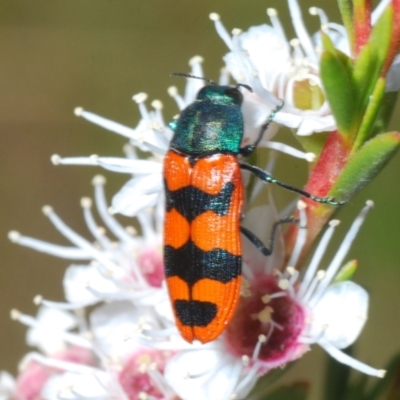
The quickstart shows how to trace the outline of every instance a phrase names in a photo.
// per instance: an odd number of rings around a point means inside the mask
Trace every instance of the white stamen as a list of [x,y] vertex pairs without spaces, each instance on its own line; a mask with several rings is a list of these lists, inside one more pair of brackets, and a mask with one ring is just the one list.
[[271,23],[277,35],[280,39],[281,44],[285,47],[288,52],[288,46],[288,41],[286,36],[282,25],[278,16],[278,13],[276,9],[272,8],[267,8],[267,14],[270,18]]
[[368,365],[357,360],[343,352],[335,347],[330,343],[326,341],[319,341],[319,343],[323,349],[339,362],[349,366],[352,368],[357,370],[368,375],[376,376],[382,378],[385,376],[386,371],[382,370],[376,369]]
[[105,235],[105,229],[98,226],[95,221],[91,210],[92,202],[91,198],[84,198],[80,201],[83,208],[84,214],[84,218],[88,228],[94,237],[100,244],[104,249],[110,249],[110,241]]
[[28,353],[28,355],[22,360],[21,364],[25,365],[30,361],[34,361],[46,366],[59,369],[61,370],[73,372],[81,374],[92,374],[101,371],[95,368],[86,366],[82,364],[78,364],[70,362],[63,361],[53,358],[45,357],[38,353]]
[[220,16],[216,13],[211,13],[209,16],[211,21],[213,21],[218,34],[225,43],[232,52],[233,48],[233,44],[232,39],[228,32],[220,20]]
[[303,48],[307,56],[313,63],[317,63],[317,58],[314,50],[311,38],[307,31],[302,17],[301,10],[298,4],[297,0],[288,0],[288,4],[294,28],[297,35],[300,40],[302,48]]
[[325,278],[319,284],[315,294],[312,299],[310,305],[314,306],[321,296],[326,288],[330,283],[336,274],[342,263],[344,258],[347,254],[355,238],[365,219],[368,212],[373,206],[373,202],[370,200],[368,200],[365,207],[361,211],[353,223],[345,237],[335,256],[331,262],[327,269]]
[[300,219],[300,226],[303,228],[299,228],[294,248],[291,255],[288,265],[296,265],[299,258],[307,237],[307,228],[305,228],[307,225],[307,218],[305,210],[306,206],[304,202],[300,200],[297,204],[297,207],[299,211]]
[[229,80],[230,76],[229,71],[226,67],[224,67],[220,69],[219,85],[224,86],[230,85],[229,84]]
[[316,156],[314,153],[306,153],[291,146],[287,145],[283,143],[271,141],[265,141],[259,146],[262,147],[268,148],[279,151],[297,158],[304,159],[310,162],[314,161]]
[[319,243],[317,248],[314,253],[313,257],[307,269],[301,284],[297,297],[301,299],[307,290],[312,279],[317,269],[329,243],[336,227],[341,222],[337,220],[331,220],[329,223],[329,228],[325,232],[322,238]]
[[42,208],[44,213],[47,216],[57,230],[79,248],[87,252],[87,253],[102,264],[108,268],[112,270],[118,267],[108,259],[89,242],[66,225],[58,216],[48,205]]
[[320,20],[321,28],[321,30],[326,31],[326,30],[328,27],[329,21],[327,16],[323,9],[316,7],[312,7],[310,8],[309,9],[309,13],[314,16],[318,16]]
[[60,258],[71,259],[87,260],[91,258],[89,254],[85,251],[81,249],[74,247],[69,247],[57,245],[46,242],[33,238],[21,235],[17,232],[13,231],[14,232],[10,232],[12,239],[9,235],[11,241],[18,239],[18,240],[14,242],[20,245],[31,248],[37,251],[49,254]]
[[261,349],[261,346],[267,341],[267,337],[265,335],[261,334],[258,336],[258,340],[253,352],[252,357],[253,358],[251,358],[253,362],[257,360]]
[[135,140],[137,134],[134,129],[125,126],[121,124],[105,118],[90,112],[85,111],[82,109],[80,116],[89,121],[104,128],[105,129],[113,132],[130,139]]
[[117,238],[123,242],[132,242],[133,238],[129,235],[122,225],[118,223],[116,219],[112,217],[108,211],[108,207],[106,202],[104,190],[105,179],[102,175],[98,175],[91,181],[95,188],[95,200],[98,211],[103,221],[110,230]]

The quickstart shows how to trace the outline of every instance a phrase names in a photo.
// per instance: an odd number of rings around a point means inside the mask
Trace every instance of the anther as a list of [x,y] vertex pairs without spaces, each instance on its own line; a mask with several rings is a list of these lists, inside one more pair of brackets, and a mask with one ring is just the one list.
[[297,202],[297,206],[298,210],[301,210],[299,211],[306,209],[307,207],[306,203],[304,201],[300,200]]
[[162,110],[163,108],[163,103],[159,100],[155,100],[153,101],[152,101],[151,105],[154,109],[158,110]]
[[270,302],[271,298],[269,294],[266,294],[262,296],[261,299],[261,300],[264,304],[268,304]]
[[325,276],[326,275],[326,271],[324,270],[319,270],[318,272],[317,270],[316,276],[318,280],[322,280]]
[[74,110],[74,114],[78,117],[80,117],[84,111],[85,110],[81,107],[76,107]]
[[367,206],[371,208],[373,208],[375,205],[373,201],[371,200],[367,200],[366,203]]
[[40,295],[36,295],[33,300],[33,303],[38,306],[39,305],[42,303],[43,299],[44,298]]
[[197,55],[193,57],[189,60],[189,66],[191,66],[191,67],[197,64],[202,63],[204,62],[204,58],[201,56]]
[[309,152],[305,154],[305,160],[309,162],[313,162],[315,160],[316,156],[316,154],[311,152]]
[[212,12],[214,13],[210,13],[209,16],[210,20],[215,21],[221,20],[220,19],[220,15],[216,13]]
[[329,226],[333,227],[337,227],[339,225],[341,221],[336,219],[329,221]]
[[274,311],[272,307],[266,306],[263,310],[258,313],[258,320],[263,323],[267,323],[271,321],[271,316],[273,312]]
[[286,269],[288,273],[292,276],[296,273],[296,269],[294,267],[290,266],[289,265]]
[[309,13],[314,16],[317,15],[318,15],[318,11],[317,7],[310,7],[309,9]]
[[104,227],[100,226],[98,226],[97,229],[97,231],[99,234],[104,236],[106,233],[106,229]]
[[127,232],[131,235],[137,235],[138,232],[137,231],[135,227],[131,226],[126,226],[125,228],[126,232]]
[[143,102],[147,100],[148,96],[146,93],[142,92],[141,92],[134,95],[133,95],[132,99],[138,104]]
[[110,206],[107,211],[109,211],[107,212],[111,215],[115,215],[117,213],[115,209],[111,206]]
[[47,216],[53,212],[53,208],[51,206],[45,205],[42,209],[43,214]]
[[178,94],[178,90],[176,86],[170,86],[167,90],[168,94],[172,97],[176,96]]
[[91,198],[85,197],[82,198],[80,203],[82,208],[87,209],[91,208],[92,206],[92,202]]
[[289,286],[289,281],[286,279],[280,279],[278,283],[278,285],[282,290],[286,290]]
[[21,312],[15,309],[12,309],[10,312],[10,316],[12,320],[18,320],[20,318],[21,314]]
[[291,42],[289,42],[292,47],[296,47],[300,46],[300,40],[298,38],[294,38],[289,41]]
[[92,184],[95,185],[104,185],[106,182],[106,180],[104,176],[100,175],[96,175],[92,180]]
[[278,16],[278,13],[276,9],[272,8],[267,8],[266,12],[269,17],[274,17]]
[[237,36],[241,34],[242,32],[242,30],[238,28],[234,28],[232,31],[232,35],[235,36]]
[[258,341],[262,344],[266,342],[267,341],[267,337],[265,335],[261,334],[258,336]]
[[18,243],[20,239],[21,235],[18,231],[11,231],[8,233],[8,237],[10,241],[14,243]]
[[51,157],[51,161],[53,165],[59,165],[60,163],[61,157],[57,154],[53,154]]

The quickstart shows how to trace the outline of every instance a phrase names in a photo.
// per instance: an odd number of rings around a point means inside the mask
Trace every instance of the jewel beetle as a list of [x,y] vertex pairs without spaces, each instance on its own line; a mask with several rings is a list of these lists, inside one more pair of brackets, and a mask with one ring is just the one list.
[[180,117],[169,125],[175,132],[165,157],[163,170],[166,202],[166,210],[164,230],[164,260],[167,285],[177,326],[183,338],[190,343],[194,340],[206,343],[215,339],[222,333],[232,318],[238,304],[241,287],[241,274],[242,258],[241,233],[245,236],[266,256],[271,254],[275,230],[280,223],[294,222],[293,217],[276,221],[271,234],[269,249],[249,230],[240,226],[244,196],[241,169],[248,170],[263,181],[276,184],[319,202],[335,205],[341,204],[330,197],[320,198],[280,182],[258,167],[239,162],[238,155],[249,156],[255,149],[275,114],[283,105],[276,108],[262,127],[254,144],[241,147],[244,128],[241,108],[243,97],[240,87],[253,91],[248,85],[239,84],[235,87],[218,85],[211,80],[186,74],[177,73],[172,75],[205,80],[209,83],[198,92],[196,100],[180,113]]

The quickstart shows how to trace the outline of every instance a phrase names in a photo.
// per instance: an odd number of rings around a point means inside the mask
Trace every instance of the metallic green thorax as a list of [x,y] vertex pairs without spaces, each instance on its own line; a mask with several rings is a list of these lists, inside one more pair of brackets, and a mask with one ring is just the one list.
[[185,154],[194,155],[203,155],[215,153],[229,153],[238,154],[243,135],[243,118],[241,110],[241,106],[243,99],[241,92],[237,88],[226,86],[210,85],[205,87],[200,90],[195,101],[182,111],[178,120],[172,122],[170,126],[175,132],[174,136],[171,142],[171,148]]

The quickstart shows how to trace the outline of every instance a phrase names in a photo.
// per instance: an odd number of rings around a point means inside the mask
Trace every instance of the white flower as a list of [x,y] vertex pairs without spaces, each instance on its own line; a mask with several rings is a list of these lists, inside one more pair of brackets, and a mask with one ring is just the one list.
[[130,299],[140,305],[145,306],[152,305],[161,311],[167,319],[172,320],[172,316],[166,291],[163,285],[164,275],[161,247],[161,209],[151,210],[144,210],[137,215],[141,226],[142,236],[137,235],[134,228],[124,228],[108,211],[104,193],[104,178],[96,177],[93,181],[95,188],[95,197],[97,209],[102,221],[112,234],[118,238],[118,242],[114,242],[105,234],[105,229],[97,224],[91,210],[91,199],[85,198],[81,201],[85,221],[96,242],[92,243],[75,232],[64,223],[55,213],[51,207],[44,207],[44,212],[59,232],[72,242],[72,247],[62,246],[45,242],[32,238],[24,236],[14,231],[8,235],[12,241],[25,246],[63,258],[78,260],[90,260],[90,265],[73,264],[66,271],[63,282],[66,297],[69,303],[56,303],[43,300],[40,296],[36,297],[35,301],[54,308],[65,309],[77,309],[103,301]]
[[[98,361],[96,368],[87,367],[73,362],[61,362],[53,358],[44,358],[37,354],[30,357],[39,363],[66,371],[48,379],[42,391],[43,398],[50,400],[73,399],[77,400],[89,398],[102,399],[124,399],[128,400],[145,399],[171,399],[176,395],[169,386],[163,376],[165,365],[174,353],[173,351],[153,349],[141,345],[140,339],[147,337],[156,329],[159,335],[163,327],[163,323],[149,307],[137,307],[130,302],[113,301],[112,303],[103,305],[95,309],[90,316],[88,326],[90,332],[89,341],[91,351],[97,355]],[[176,336],[176,342],[183,344],[183,340],[177,337],[177,329],[171,325],[171,329],[164,329],[165,335]]]
[[[301,281],[298,272],[291,266],[296,264],[306,236],[306,228],[301,229],[298,235],[295,247],[284,273],[272,270],[269,264],[263,274],[244,267],[243,273],[248,283],[244,286],[246,290],[233,320],[227,329],[226,338],[228,347],[232,353],[238,357],[245,355],[250,356],[260,339],[264,339],[255,362],[259,374],[267,372],[271,369],[281,366],[302,356],[310,344],[317,343],[336,359],[341,362],[370,375],[383,376],[384,371],[373,368],[356,360],[339,350],[351,345],[356,340],[366,321],[368,308],[368,295],[365,290],[355,283],[348,281],[334,283],[334,280],[351,245],[373,202],[369,201],[354,222],[333,259],[326,269],[317,271],[320,261],[338,223],[336,220],[331,221]],[[306,215],[302,204],[300,204],[300,225],[306,226]]]
[[[252,26],[246,33],[234,28],[231,36],[222,24],[217,13],[210,14],[210,18],[215,22],[216,30],[230,51],[224,58],[228,69],[237,82],[246,84],[253,88],[254,93],[244,93],[248,117],[255,132],[276,106],[279,98],[284,101],[284,108],[274,117],[275,122],[297,130],[298,135],[309,135],[315,132],[333,131],[337,127],[325,97],[319,71],[319,58],[321,50],[320,32],[310,37],[303,20],[301,10],[297,0],[287,0],[295,32],[297,37],[288,41],[276,9],[268,8],[267,13],[271,21],[271,25]],[[341,25],[330,22],[324,11],[316,7],[310,7],[310,13],[319,17],[322,30],[330,36],[336,48],[350,56],[349,44],[345,28]],[[396,90],[400,84],[397,61],[389,72],[387,90],[392,91]],[[384,0],[373,13],[372,19],[374,23],[389,1]]]

